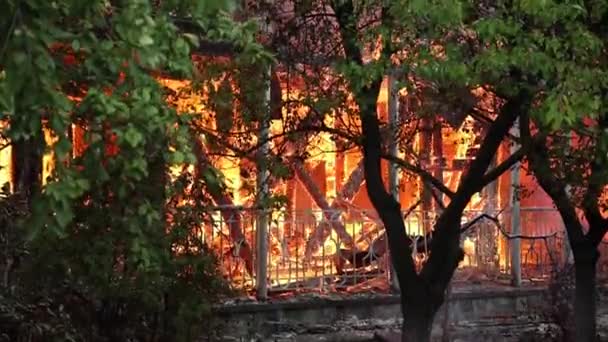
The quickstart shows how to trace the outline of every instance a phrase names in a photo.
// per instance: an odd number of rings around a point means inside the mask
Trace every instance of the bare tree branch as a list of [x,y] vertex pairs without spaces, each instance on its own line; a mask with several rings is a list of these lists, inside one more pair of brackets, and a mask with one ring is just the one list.
[[522,148],[520,148],[510,156],[494,168],[486,173],[482,178],[483,187],[484,186],[496,180],[501,175],[517,163],[522,160],[525,154],[525,150]]
[[512,234],[508,233],[501,223],[498,217],[504,210],[504,207],[497,215],[493,216],[484,213],[478,216],[470,222],[472,224],[467,224],[466,227],[461,228],[461,232],[463,233],[471,227],[475,223],[482,219],[486,219],[492,221],[498,229],[501,234],[508,240],[516,239],[535,240],[539,240],[558,236],[556,231],[552,233],[544,235],[534,235]]
[[512,99],[508,100],[502,108],[499,114],[487,131],[478,151],[469,168],[463,176],[457,190],[458,197],[461,198],[463,203],[459,203],[460,206],[467,205],[463,202],[468,202],[468,197],[482,189],[486,184],[480,182],[479,176],[485,174],[492,160],[504,138],[507,134],[520,113],[521,107],[527,105],[528,100],[524,94],[520,94]]
[[536,179],[543,189],[553,200],[564,221],[567,233],[572,244],[578,244],[584,243],[585,237],[574,206],[571,202],[565,188],[564,184],[560,182],[553,172],[550,161],[546,145],[547,143],[547,136],[542,132],[534,136],[531,135],[530,128],[531,123],[528,111],[524,110],[521,115],[520,129],[522,145],[526,148],[529,165],[537,176]]
[[400,158],[391,155],[387,153],[383,153],[382,158],[389,161],[394,163],[403,168],[420,176],[424,181],[429,183],[442,193],[446,195],[450,199],[454,197],[455,193],[451,190],[443,183],[436,178],[429,172]]
[[[591,171],[588,180],[587,188],[583,197],[582,205],[584,213],[589,223],[589,229],[587,236],[596,247],[599,244],[608,230],[608,218],[604,218],[601,213],[598,203],[602,192],[606,185],[606,177],[601,174],[604,173],[606,157],[605,152],[596,146],[591,163]],[[604,130],[608,128],[608,117],[604,116],[598,120],[598,135],[604,134]]]

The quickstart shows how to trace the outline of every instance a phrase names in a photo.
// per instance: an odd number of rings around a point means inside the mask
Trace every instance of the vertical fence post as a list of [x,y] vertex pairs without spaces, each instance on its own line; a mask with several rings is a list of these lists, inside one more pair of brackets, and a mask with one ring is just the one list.
[[257,158],[257,174],[256,178],[258,213],[257,211],[256,226],[256,292],[258,300],[263,300],[267,299],[268,287],[267,280],[268,282],[268,233],[269,213],[267,209],[267,201],[269,194],[268,173],[268,144],[270,121],[270,88],[270,84],[272,68],[269,67],[265,77],[266,86],[264,103],[262,115],[259,122],[259,140],[261,143],[258,150]]
[[268,270],[267,268],[268,264],[268,211],[265,209],[259,209],[256,220],[256,247],[257,251],[256,256],[256,295],[259,300],[267,300],[268,287],[267,278]]
[[[494,225],[490,227],[484,225],[482,230],[478,230],[479,242],[478,248],[481,252],[481,256],[477,256],[478,266],[483,267],[485,272],[491,272],[499,268],[498,243],[498,238],[500,238],[500,234]],[[487,185],[482,194],[485,201],[483,211],[486,215],[494,216],[497,214],[498,180],[495,180]],[[495,167],[497,162],[497,156],[494,156],[490,165],[491,168]]]
[[[271,212],[268,209],[269,187],[269,172],[268,167],[269,145],[270,121],[272,117],[271,90],[272,86],[271,82],[272,78],[273,68],[269,64],[264,72],[264,97],[259,122],[259,146],[256,157],[257,167],[256,183],[257,193],[256,201],[258,209],[256,219],[256,290],[257,300],[267,300],[268,292],[269,228],[269,221]],[[258,17],[263,34],[269,36],[273,35],[273,28],[268,19],[268,14]],[[271,5],[275,1],[271,0],[267,2]]]
[[[521,219],[520,196],[520,164],[519,162],[511,169],[511,235],[521,235]],[[521,241],[519,238],[509,239],[510,246],[512,286],[520,286],[522,281],[521,266]],[[519,120],[517,120],[512,129],[512,134],[516,137],[520,137],[519,128]],[[514,153],[518,148],[517,144],[513,143],[511,147],[511,153]]]
[[[392,72],[388,74],[387,99],[389,118],[389,122],[392,130],[389,148],[389,153],[393,156],[398,157],[398,139],[397,135],[398,131],[399,111],[399,90],[397,84],[396,74]],[[399,172],[397,164],[391,161],[389,168],[389,191],[398,202],[399,200]],[[390,260],[390,278],[392,291],[399,292],[399,284],[396,275],[393,263]]]

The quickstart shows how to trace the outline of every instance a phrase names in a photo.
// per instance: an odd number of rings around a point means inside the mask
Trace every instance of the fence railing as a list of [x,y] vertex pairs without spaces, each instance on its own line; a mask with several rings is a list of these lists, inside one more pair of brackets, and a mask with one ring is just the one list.
[[[219,209],[211,214],[212,221],[201,228],[202,239],[218,253],[222,270],[233,286],[245,289],[255,288],[257,278],[255,268],[259,257],[266,257],[268,291],[321,290],[325,291],[340,290],[387,290],[391,277],[387,243],[382,225],[374,210],[323,211],[315,210],[291,212],[240,209]],[[520,240],[521,270],[524,279],[540,280],[548,278],[554,266],[565,259],[565,253],[563,229],[559,214],[553,208],[521,208]],[[509,235],[512,230],[509,210],[498,213],[486,213],[498,221],[479,220],[464,233],[461,240],[466,254],[461,269],[483,273],[487,276],[507,276],[513,267],[510,259],[513,237]],[[412,255],[419,264],[424,261],[426,240],[433,235],[424,233],[432,230],[434,215],[429,212],[416,211],[408,213],[404,220],[407,232],[413,242],[424,247]],[[257,254],[255,224],[260,215],[268,215],[267,237],[268,253],[263,256]],[[469,210],[463,217],[463,224],[475,219],[482,212]]]

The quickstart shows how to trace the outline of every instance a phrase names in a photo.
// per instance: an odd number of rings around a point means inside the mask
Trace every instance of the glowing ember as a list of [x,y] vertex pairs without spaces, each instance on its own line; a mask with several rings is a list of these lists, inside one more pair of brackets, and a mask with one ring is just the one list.
[[[8,185],[8,190],[13,190],[13,184],[11,175],[12,167],[12,149],[8,140],[2,137],[0,140],[0,186],[4,187]],[[6,129],[6,123],[0,121],[0,129]]]

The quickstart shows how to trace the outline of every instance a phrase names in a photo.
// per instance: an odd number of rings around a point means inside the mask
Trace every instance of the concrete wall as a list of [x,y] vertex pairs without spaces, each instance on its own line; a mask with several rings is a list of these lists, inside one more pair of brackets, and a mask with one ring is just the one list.
[[[352,295],[348,297],[330,296],[325,297],[318,295],[301,295],[293,299],[264,303],[232,303],[216,308],[213,322],[210,328],[215,334],[206,341],[370,341],[374,333],[398,330],[402,321],[398,295]],[[544,320],[541,315],[545,311],[547,303],[547,295],[545,290],[540,288],[489,288],[479,286],[455,289],[449,301],[449,326],[453,339],[459,340],[457,336],[470,334],[475,330],[475,340],[506,341],[510,339],[498,339],[493,334],[510,335],[515,330],[523,332],[526,325],[532,324],[536,329]],[[434,336],[440,336],[443,323],[443,308],[434,323]],[[483,335],[483,327],[493,327],[491,335]],[[495,330],[501,326],[506,327],[502,333]],[[474,341],[465,337],[464,341]]]

